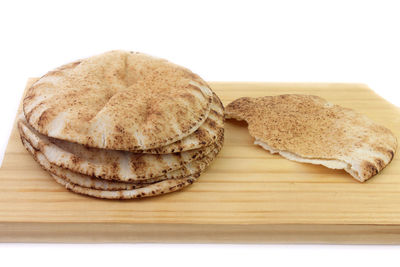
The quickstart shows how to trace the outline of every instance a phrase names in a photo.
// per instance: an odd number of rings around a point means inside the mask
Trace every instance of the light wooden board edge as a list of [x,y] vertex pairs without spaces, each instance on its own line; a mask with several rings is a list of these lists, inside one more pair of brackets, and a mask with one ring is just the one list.
[[267,225],[235,225],[173,224],[135,224],[73,223],[0,223],[0,242],[34,242],[45,243],[49,242],[56,243],[182,243],[237,243],[250,244],[281,243],[336,244],[400,244],[400,226],[386,225],[301,225],[297,224]]

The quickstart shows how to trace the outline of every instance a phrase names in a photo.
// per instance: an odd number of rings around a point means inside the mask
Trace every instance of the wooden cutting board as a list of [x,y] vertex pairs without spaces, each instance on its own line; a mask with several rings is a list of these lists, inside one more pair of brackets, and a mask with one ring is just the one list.
[[[321,166],[292,162],[271,154],[254,145],[244,123],[226,121],[225,144],[220,154],[195,184],[179,192],[153,198],[128,201],[118,201],[100,200],[71,193],[55,182],[32,158],[20,143],[19,136],[14,125],[0,173],[0,241],[5,242],[176,242],[263,243],[267,242],[314,243],[400,243],[400,161],[398,152],[392,162],[383,172],[364,184],[357,182],[343,171],[331,170]],[[355,109],[391,129],[400,138],[400,110],[378,96],[363,84],[280,83],[250,83],[214,82],[210,85],[226,104],[240,96],[256,96],[298,93],[318,95],[334,103]]]

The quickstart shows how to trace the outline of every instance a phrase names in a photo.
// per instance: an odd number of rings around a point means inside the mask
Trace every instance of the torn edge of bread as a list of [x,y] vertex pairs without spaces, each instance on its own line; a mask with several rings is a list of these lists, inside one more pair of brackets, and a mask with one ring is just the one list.
[[354,164],[347,163],[347,162],[335,159],[327,159],[309,158],[305,158],[293,153],[287,151],[274,149],[265,143],[259,140],[254,140],[254,144],[260,146],[272,154],[278,154],[287,159],[298,162],[305,163],[309,163],[317,165],[322,165],[328,168],[333,169],[343,169],[351,175],[357,180],[361,182],[365,182],[372,177],[365,178],[358,175],[357,166]]

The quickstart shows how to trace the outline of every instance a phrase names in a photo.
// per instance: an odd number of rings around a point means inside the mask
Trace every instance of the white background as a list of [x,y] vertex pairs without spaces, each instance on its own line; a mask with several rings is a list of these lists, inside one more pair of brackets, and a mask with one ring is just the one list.
[[[113,49],[124,49],[144,52],[168,59],[191,69],[209,81],[272,81],[357,82],[366,83],[379,94],[400,107],[400,9],[398,1],[199,1],[85,1],[76,1],[18,1],[0,2],[0,69],[1,73],[0,108],[0,151],[2,156],[4,151],[18,104],[27,78],[43,75],[47,71],[64,63]],[[167,264],[176,263],[199,266],[211,261],[210,265],[248,266],[252,262],[262,262],[289,266],[306,264],[310,266],[337,266],[356,265],[373,266],[384,261],[386,266],[398,262],[399,246],[357,246],[259,245],[79,245],[27,244],[23,245],[3,244],[0,248],[1,266],[11,266],[11,262],[18,266],[39,263],[43,266],[52,266],[56,263],[62,266],[80,265],[83,261],[89,267],[89,259],[99,266],[128,264],[132,265]]]

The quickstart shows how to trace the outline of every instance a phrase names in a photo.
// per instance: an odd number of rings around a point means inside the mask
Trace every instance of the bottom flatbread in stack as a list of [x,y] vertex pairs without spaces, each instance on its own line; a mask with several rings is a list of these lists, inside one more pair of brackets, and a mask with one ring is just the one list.
[[159,182],[154,183],[140,188],[128,190],[114,190],[110,191],[95,189],[84,187],[71,183],[64,179],[53,174],[51,174],[54,179],[60,184],[64,186],[68,189],[76,193],[80,193],[81,194],[99,198],[112,199],[131,199],[145,197],[155,196],[159,195],[173,192],[181,189],[187,186],[192,184],[196,179],[193,177],[189,177],[180,179],[166,180]]

